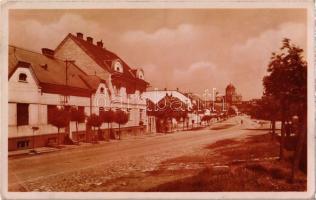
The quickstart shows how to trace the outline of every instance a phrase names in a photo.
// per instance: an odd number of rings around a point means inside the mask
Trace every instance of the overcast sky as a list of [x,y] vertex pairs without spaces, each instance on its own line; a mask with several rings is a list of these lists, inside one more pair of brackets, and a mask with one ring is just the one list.
[[200,94],[206,89],[216,88],[222,94],[227,84],[232,83],[236,86],[238,93],[242,94],[243,99],[260,98],[263,92],[262,79],[265,74],[271,53],[278,50],[284,37],[289,38],[306,51],[306,11],[301,9],[229,9],[163,10],[127,10],[16,10],[10,11],[9,20],[9,44],[39,52],[44,47],[55,49],[68,33],[82,32],[86,36],[94,37],[94,42],[102,40],[106,48],[114,52],[132,67],[140,67],[144,69],[146,79],[153,87],[173,89],[178,88],[183,91],[189,91]]

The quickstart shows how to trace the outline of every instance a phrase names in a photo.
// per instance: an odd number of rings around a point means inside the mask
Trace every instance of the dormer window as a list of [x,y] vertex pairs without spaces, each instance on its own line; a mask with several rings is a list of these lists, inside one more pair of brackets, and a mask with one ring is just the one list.
[[142,69],[138,69],[137,72],[137,78],[144,80],[144,73]]
[[104,88],[102,86],[100,89],[100,93],[104,94]]
[[24,73],[20,73],[19,76],[19,81],[23,82],[27,82],[27,75]]
[[118,60],[116,60],[112,62],[112,67],[114,70],[114,71],[118,72],[123,73],[123,68],[122,63]]

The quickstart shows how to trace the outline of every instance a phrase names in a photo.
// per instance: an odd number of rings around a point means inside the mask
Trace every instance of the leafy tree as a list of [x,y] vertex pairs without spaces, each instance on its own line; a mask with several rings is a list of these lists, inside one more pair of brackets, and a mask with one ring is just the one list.
[[188,116],[188,112],[187,109],[183,109],[185,110],[180,110],[176,112],[173,113],[173,117],[177,120],[178,124],[181,120],[182,118],[183,122],[182,120],[183,123],[183,130],[185,125],[185,120]]
[[281,119],[280,117],[279,106],[272,96],[263,96],[261,99],[256,101],[256,105],[251,106],[249,113],[251,116],[253,118],[265,120],[270,120],[271,122],[271,130],[272,138],[274,137],[275,133],[275,127],[276,121]]
[[287,119],[289,119],[291,113],[289,113],[290,107],[295,104],[300,106],[300,112],[296,114],[298,114],[302,120],[302,124],[307,123],[305,122],[307,111],[306,107],[307,97],[307,63],[303,59],[303,50],[297,46],[291,43],[289,39],[285,38],[283,41],[283,45],[280,49],[281,53],[272,53],[271,61],[268,66],[268,75],[264,77],[263,82],[265,95],[273,97],[277,104],[280,105],[281,119],[282,123],[280,145],[280,159],[283,159],[284,135],[284,124]]
[[[110,109],[111,110],[103,111],[101,112],[100,115],[102,121],[106,123],[108,123],[108,129],[111,135],[112,129],[112,128],[110,129],[110,123],[111,125],[113,121],[114,123],[114,112]],[[111,126],[112,127],[112,124]]]
[[163,120],[164,127],[164,132],[168,131],[167,130],[166,126],[167,122],[173,118],[178,119],[182,117],[186,118],[188,113],[187,106],[181,100],[177,98],[167,94],[166,96],[157,103],[156,104],[150,101],[147,101],[147,108],[148,106],[147,113],[149,115],[151,115]]
[[91,126],[92,128],[93,126],[93,140],[95,140],[95,134],[96,128],[100,128],[101,124],[102,126],[102,121],[99,115],[97,115],[93,113],[93,114],[90,115],[87,119],[87,125]]
[[119,126],[119,139],[121,139],[121,133],[120,126],[126,124],[128,122],[128,118],[129,118],[127,113],[121,110],[118,110],[114,112],[114,122],[118,124]]
[[78,135],[78,124],[82,122],[84,122],[85,118],[85,113],[81,111],[77,108],[76,107],[72,107],[70,110],[71,121],[75,121],[76,123],[76,131]]
[[61,128],[65,128],[69,126],[70,118],[70,112],[63,107],[61,108],[56,108],[52,111],[51,115],[52,117],[50,122],[53,126],[57,127],[58,131],[58,138],[57,143],[59,147],[60,143],[60,130]]

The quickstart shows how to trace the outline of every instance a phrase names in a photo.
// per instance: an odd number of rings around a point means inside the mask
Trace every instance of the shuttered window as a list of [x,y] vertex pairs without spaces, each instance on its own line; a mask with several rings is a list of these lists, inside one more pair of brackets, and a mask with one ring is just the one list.
[[19,103],[17,105],[17,124],[18,126],[27,125],[29,124],[29,104]]
[[47,108],[47,118],[48,124],[51,124],[52,120],[53,120],[54,114],[55,109],[57,109],[57,106],[55,105],[48,105]]

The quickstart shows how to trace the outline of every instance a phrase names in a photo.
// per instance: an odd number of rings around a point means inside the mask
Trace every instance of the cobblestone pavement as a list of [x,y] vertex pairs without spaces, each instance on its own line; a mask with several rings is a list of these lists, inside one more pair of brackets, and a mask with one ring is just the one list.
[[[197,152],[202,150],[205,145],[224,139],[242,137],[252,134],[262,133],[262,131],[246,130],[250,127],[253,128],[257,125],[250,120],[242,125],[239,124],[241,118],[237,117],[221,123],[229,123],[235,125],[226,129],[211,130],[208,128],[202,130],[178,132],[176,133],[153,137],[146,137],[139,139],[115,141],[86,147],[23,158],[9,159],[9,191],[93,191],[103,185],[109,186],[102,190],[110,191],[116,186],[110,187],[111,181],[122,177],[131,177],[135,176],[140,177],[144,174],[154,171],[162,161],[172,158]],[[121,182],[122,186],[127,183]]]

